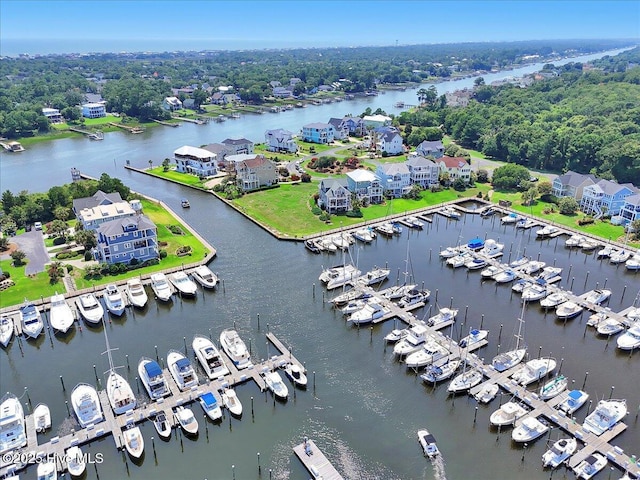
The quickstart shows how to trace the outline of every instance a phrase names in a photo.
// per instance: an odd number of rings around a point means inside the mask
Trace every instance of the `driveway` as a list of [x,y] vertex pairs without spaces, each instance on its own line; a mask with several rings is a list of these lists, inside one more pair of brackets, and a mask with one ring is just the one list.
[[11,238],[10,242],[17,244],[20,250],[22,250],[26,255],[28,262],[25,268],[25,275],[31,275],[36,274],[45,270],[45,264],[51,261],[44,244],[43,233],[39,230],[32,229],[32,230],[21,235]]

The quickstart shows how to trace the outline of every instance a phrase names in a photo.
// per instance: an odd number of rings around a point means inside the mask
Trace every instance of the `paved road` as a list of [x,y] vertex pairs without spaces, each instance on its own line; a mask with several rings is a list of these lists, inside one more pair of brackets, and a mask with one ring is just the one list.
[[45,270],[45,264],[51,261],[44,244],[43,233],[39,230],[32,229],[32,230],[21,235],[11,238],[10,242],[17,244],[20,250],[22,250],[26,255],[28,262],[25,268],[25,275],[29,275],[36,274]]

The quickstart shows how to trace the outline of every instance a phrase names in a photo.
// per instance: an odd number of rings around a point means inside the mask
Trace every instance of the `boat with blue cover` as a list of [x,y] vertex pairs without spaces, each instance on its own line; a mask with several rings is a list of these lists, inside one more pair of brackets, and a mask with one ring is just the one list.
[[146,357],[142,357],[138,365],[138,374],[149,396],[153,400],[157,400],[170,394],[168,386],[164,378],[162,369],[156,361]]
[[222,412],[220,406],[217,401],[215,397],[212,392],[207,392],[199,397],[199,402],[205,413],[211,420],[218,420],[222,418]]
[[468,242],[467,247],[469,249],[475,251],[479,250],[483,248],[485,244],[485,242],[482,238],[478,237],[472,239]]

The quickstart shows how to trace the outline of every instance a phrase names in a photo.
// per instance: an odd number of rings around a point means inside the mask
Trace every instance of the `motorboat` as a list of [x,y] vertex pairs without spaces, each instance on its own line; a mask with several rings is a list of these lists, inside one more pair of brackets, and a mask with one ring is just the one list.
[[555,311],[556,315],[559,319],[568,319],[573,318],[577,316],[583,312],[584,308],[581,306],[571,301],[567,301],[557,306]]
[[200,396],[198,400],[204,412],[211,420],[216,421],[222,418],[222,412],[220,406],[217,401],[213,393],[207,392]]
[[374,227],[377,232],[385,236],[390,237],[394,235],[393,227],[390,222],[385,222],[380,224],[379,224]]
[[610,310],[609,309],[605,309],[605,311],[597,312],[589,316],[589,317],[586,323],[589,326],[593,327],[597,327],[600,323],[604,321],[608,318]]
[[590,479],[605,468],[608,462],[606,457],[596,452],[592,454],[572,469],[578,479],[588,480]]
[[519,270],[523,273],[527,275],[533,275],[540,271],[546,266],[546,262],[542,261],[531,260],[520,268]]
[[386,268],[374,268],[374,269],[361,276],[356,281],[361,285],[367,286],[379,284],[386,280],[390,273],[390,269]]
[[640,307],[638,307],[634,306],[629,309],[626,314],[626,318],[633,322],[637,322],[640,321]]
[[192,280],[189,277],[184,271],[177,271],[169,276],[170,281],[179,293],[184,296],[195,296],[197,293],[197,284]]
[[504,268],[500,266],[493,265],[489,265],[484,269],[480,272],[482,278],[485,279],[492,279],[498,274],[504,270]]
[[499,372],[502,372],[511,368],[519,364],[524,358],[527,351],[527,347],[523,341],[522,330],[524,323],[524,316],[525,304],[523,303],[522,311],[521,315],[518,319],[518,327],[517,332],[514,336],[516,341],[513,349],[506,351],[495,356],[492,360],[492,367]]
[[480,251],[480,253],[487,256],[492,258],[503,254],[504,244],[499,243],[492,239],[486,239],[484,247]]
[[24,411],[20,400],[14,395],[10,393],[6,393],[0,401],[0,455],[23,447],[27,445],[27,438]]
[[323,271],[319,277],[319,279],[325,286],[329,290],[341,287],[352,281],[356,280],[360,276],[362,272],[354,266],[350,264],[343,265],[332,267]]
[[573,437],[569,438],[562,438],[553,443],[550,449],[545,452],[542,456],[543,467],[549,467],[554,469],[565,463],[568,459],[577,449],[577,440]]
[[494,215],[494,214],[498,212],[492,207],[487,207],[489,208],[485,208],[480,212],[480,216],[484,218]]
[[635,323],[623,334],[617,338],[617,347],[622,350],[632,350],[640,347],[640,323]]
[[427,321],[427,325],[431,327],[438,328],[452,321],[455,321],[456,316],[458,313],[458,309],[452,309],[445,307],[440,308],[438,313],[430,317]]
[[44,432],[50,428],[52,424],[51,419],[51,415],[49,407],[45,403],[40,403],[36,405],[33,411],[33,415],[36,432],[40,433]]
[[43,330],[44,326],[41,315],[36,306],[32,303],[27,302],[24,306],[20,308],[20,314],[23,333],[32,338],[37,338]]
[[601,244],[597,241],[593,239],[585,238],[579,245],[579,246],[583,251],[590,252],[594,250],[600,246]]
[[195,335],[191,344],[196,356],[209,379],[217,379],[230,373],[218,349],[210,339],[201,335]]
[[597,252],[597,258],[609,258],[612,254],[616,252],[617,250],[616,248],[610,245],[606,245],[601,249]]
[[465,249],[461,249],[461,247],[446,247],[446,248],[440,251],[439,254],[440,258],[445,259],[447,259],[455,256],[461,253]]
[[446,263],[453,268],[459,268],[463,266],[470,260],[473,258],[469,252],[465,251],[447,259]]
[[470,369],[462,372],[458,376],[454,377],[448,386],[447,391],[454,394],[466,391],[472,388],[477,385],[481,382],[483,378],[483,374],[478,370],[474,369]]
[[527,302],[532,302],[544,299],[547,295],[547,288],[546,284],[542,283],[537,283],[525,288],[522,292],[522,301]]
[[36,471],[38,480],[57,480],[57,470],[56,465],[53,461],[45,460],[44,459],[38,462]]
[[373,237],[371,233],[371,230],[367,227],[356,230],[352,234],[355,239],[364,243],[369,243],[373,241]]
[[108,284],[105,290],[103,297],[105,305],[108,311],[113,315],[120,316],[124,313],[125,309],[125,305],[123,297],[121,293],[115,284]]
[[423,381],[431,383],[436,383],[447,379],[451,377],[459,367],[461,363],[461,361],[457,359],[449,360],[445,363],[440,365],[432,365],[428,367],[426,372],[420,375],[420,377]]
[[512,379],[524,386],[528,385],[543,378],[550,373],[556,368],[557,363],[555,359],[548,357],[542,357],[528,361],[523,367],[511,375]]
[[153,400],[157,400],[171,394],[167,383],[164,377],[163,372],[160,366],[156,361],[146,357],[142,357],[138,364],[138,374],[149,396]]
[[330,253],[334,253],[337,252],[337,248],[330,238],[321,238],[316,240],[316,244],[321,250],[326,251]]
[[421,230],[424,228],[424,222],[420,221],[417,217],[413,216],[409,216],[405,218],[405,222],[412,228],[414,229]]
[[471,250],[472,251],[476,251],[480,250],[484,247],[485,243],[484,239],[480,237],[476,237],[468,241],[467,245],[467,249]]
[[462,216],[461,215],[459,211],[453,207],[449,206],[444,206],[439,209],[438,212],[439,213],[444,216],[451,219],[458,219]]
[[350,244],[349,239],[345,238],[342,234],[335,234],[337,235],[332,235],[330,238],[331,240],[338,249],[344,250],[348,248]]
[[67,469],[69,473],[72,477],[78,477],[82,476],[86,469],[86,464],[83,453],[80,447],[75,445],[67,449],[65,453],[66,461],[67,465]]
[[244,342],[235,330],[231,329],[225,329],[220,334],[219,340],[222,348],[232,361],[236,368],[240,370],[248,367],[252,364],[249,352]]
[[512,268],[518,269],[522,267],[531,261],[531,259],[530,258],[526,256],[522,256],[511,262],[509,265]]
[[425,325],[417,324],[410,327],[407,336],[394,345],[393,353],[396,355],[401,357],[412,353],[418,350],[425,342],[429,333],[429,331]]
[[596,330],[598,334],[603,335],[609,336],[614,335],[623,331],[625,327],[624,328],[624,324],[613,318],[610,317],[599,323]]
[[71,404],[81,427],[85,428],[89,425],[94,425],[104,420],[101,406],[97,391],[93,386],[85,383],[78,383],[71,393]]
[[193,435],[197,434],[199,426],[196,418],[193,412],[190,408],[183,406],[178,406],[175,410],[174,414],[177,421],[185,433]]
[[179,351],[175,350],[169,350],[167,357],[167,365],[170,372],[179,389],[183,391],[190,389],[198,385],[199,381],[195,370],[186,356]]
[[91,324],[97,324],[101,322],[104,315],[104,309],[93,293],[87,293],[79,296],[76,300],[76,305],[81,315],[85,321]]
[[242,405],[234,389],[230,388],[226,388],[221,392],[221,396],[223,404],[229,411],[233,415],[238,417],[242,415]]
[[631,250],[623,248],[611,254],[609,258],[610,263],[615,264],[625,263],[632,255],[633,253]]
[[496,426],[501,426],[512,425],[520,418],[527,414],[527,410],[520,404],[512,401],[510,401],[501,405],[499,409],[493,412],[490,417],[490,424]]
[[541,273],[536,276],[536,280],[543,280],[549,284],[553,283],[557,281],[561,280],[562,267],[558,267],[548,266],[543,268]]
[[7,316],[0,316],[0,343],[3,347],[7,347],[13,335],[14,331],[14,323],[12,318]]
[[459,346],[463,348],[469,348],[482,341],[486,339],[488,335],[488,330],[480,329],[471,329],[469,334],[460,340]]
[[583,295],[583,299],[587,302],[592,304],[599,305],[609,299],[612,293],[611,290],[605,289],[596,289],[588,292]]
[[387,334],[386,334],[384,338],[385,342],[390,343],[395,343],[401,340],[408,334],[409,330],[408,328],[403,328],[405,329],[394,329]]
[[407,368],[417,369],[426,366],[447,356],[450,354],[449,350],[434,339],[428,341],[420,348],[406,357],[405,361]]
[[512,430],[512,440],[519,443],[529,442],[534,440],[545,434],[550,428],[532,415],[527,417],[523,418],[521,423]]
[[355,289],[348,290],[338,295],[331,300],[332,303],[337,306],[346,304],[353,300],[358,300],[362,299],[371,298],[372,294],[363,291],[359,289],[353,288]]
[[281,375],[276,371],[269,371],[262,374],[265,381],[267,388],[272,391],[276,398],[280,400],[286,400],[288,397],[288,389],[286,385],[283,381]]
[[640,253],[637,253],[632,257],[625,261],[625,268],[628,270],[632,271],[636,271],[640,270]]
[[559,232],[559,228],[552,225],[547,225],[542,228],[536,231],[536,236],[539,238],[546,238],[551,236]]
[[473,396],[478,403],[485,404],[491,402],[495,398],[498,393],[500,388],[497,383],[488,382],[479,389]]
[[50,304],[49,321],[51,326],[53,329],[62,333],[66,333],[70,329],[73,324],[75,319],[72,311],[63,294],[58,294],[57,292],[51,297]]
[[563,291],[558,291],[550,294],[540,301],[540,306],[546,309],[555,308],[563,303],[568,301],[568,295]]
[[140,279],[136,277],[137,278],[132,278],[127,281],[126,295],[131,305],[137,308],[144,308],[148,301],[148,297],[143,285]]
[[417,285],[413,284],[404,284],[402,285],[394,286],[387,289],[381,293],[383,297],[389,300],[394,300],[399,299],[406,295],[410,291],[416,289]]
[[511,213],[502,217],[501,218],[501,224],[505,225],[510,224],[515,224],[520,218],[520,216],[514,213]]
[[426,429],[422,429],[417,431],[418,440],[423,450],[425,456],[432,459],[438,457],[440,453],[436,444],[436,441],[433,435],[429,433]]
[[568,392],[567,396],[556,408],[561,411],[568,415],[572,414],[585,404],[589,397],[589,395],[587,392],[580,390],[572,390]]
[[156,431],[160,437],[166,439],[170,438],[171,434],[171,426],[165,415],[164,411],[158,411],[152,418],[152,422]]
[[530,218],[520,218],[516,223],[515,227],[518,229],[528,229],[538,224],[539,223],[535,220]]
[[343,315],[349,315],[358,311],[365,307],[368,303],[368,299],[355,299],[357,300],[352,300],[348,302],[345,306],[343,306],[340,310]]
[[539,395],[540,399],[544,400],[548,400],[555,397],[561,393],[567,388],[568,384],[568,379],[563,375],[559,374],[546,383],[541,387],[539,391]]
[[144,451],[144,440],[140,428],[133,424],[129,424],[123,431],[123,433],[125,448],[131,457],[137,459],[141,457]]
[[599,401],[593,412],[586,417],[583,424],[583,429],[592,433],[598,436],[609,430],[627,414],[627,407],[626,400],[609,399]]
[[283,368],[286,376],[292,381],[295,386],[302,388],[306,388],[308,380],[303,368],[297,364],[293,363],[286,363]]
[[162,272],[151,274],[151,287],[153,291],[156,298],[162,301],[167,302],[172,299],[173,290],[166,277]]
[[413,305],[424,303],[428,301],[430,296],[430,291],[426,290],[412,289],[405,294],[398,302],[398,306],[402,308],[406,308]]
[[513,291],[517,293],[521,293],[527,288],[535,284],[531,281],[526,279],[520,278],[513,283],[512,288],[511,286],[512,290]]
[[474,270],[478,270],[486,268],[487,262],[485,259],[481,258],[470,258],[464,265],[467,269],[472,271]]
[[381,318],[388,312],[381,304],[370,302],[368,302],[360,309],[354,312],[349,315],[348,320],[354,324],[363,324],[372,322]]
[[304,241],[304,245],[306,249],[315,254],[319,254],[323,251],[322,250],[318,244],[314,239],[307,239]]
[[512,269],[508,268],[499,273],[494,277],[494,281],[497,283],[508,283],[514,280],[517,276],[516,272]]
[[569,237],[565,242],[565,246],[569,248],[579,247],[582,243],[582,242],[586,240],[586,237],[582,235],[576,234],[574,234]]

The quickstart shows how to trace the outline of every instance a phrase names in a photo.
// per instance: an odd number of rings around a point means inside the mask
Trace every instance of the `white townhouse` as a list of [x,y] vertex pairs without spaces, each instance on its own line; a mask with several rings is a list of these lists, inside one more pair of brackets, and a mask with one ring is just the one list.
[[416,154],[423,157],[428,157],[438,159],[444,156],[444,151],[445,149],[443,143],[440,141],[429,141],[425,140],[419,144],[416,148]]
[[449,174],[449,178],[451,182],[458,178],[463,179],[466,183],[470,183],[471,168],[464,157],[452,157],[444,156],[438,160],[440,168],[440,172]]
[[273,152],[285,152],[294,153],[298,151],[298,147],[294,139],[294,134],[288,130],[280,129],[275,129],[265,131],[265,142],[267,146],[267,150]]
[[388,193],[397,198],[408,192],[411,188],[411,174],[408,165],[405,163],[382,163],[377,165],[376,174],[380,180],[380,183],[383,189],[383,192]]
[[218,172],[218,168],[216,154],[206,149],[190,146],[184,146],[174,151],[174,159],[177,165],[177,172],[186,173],[197,175],[199,177],[215,176]]
[[106,116],[106,109],[104,104],[100,103],[87,103],[82,105],[82,116],[86,118],[101,118]]
[[183,105],[182,101],[177,97],[173,96],[169,97],[165,97],[162,104],[162,108],[169,111],[173,111],[182,109]]
[[376,144],[378,151],[385,152],[389,155],[398,155],[404,153],[404,149],[402,136],[394,129],[386,129],[383,131],[377,133],[377,140]]
[[409,172],[410,184],[417,184],[424,188],[428,188],[435,185],[439,184],[439,178],[440,168],[438,164],[432,160],[416,154],[412,154],[407,157],[406,165]]
[[347,173],[347,187],[350,192],[356,195],[357,198],[366,205],[369,204],[377,204],[382,202],[383,198],[383,189],[379,178],[370,171],[362,169],[357,169]]

